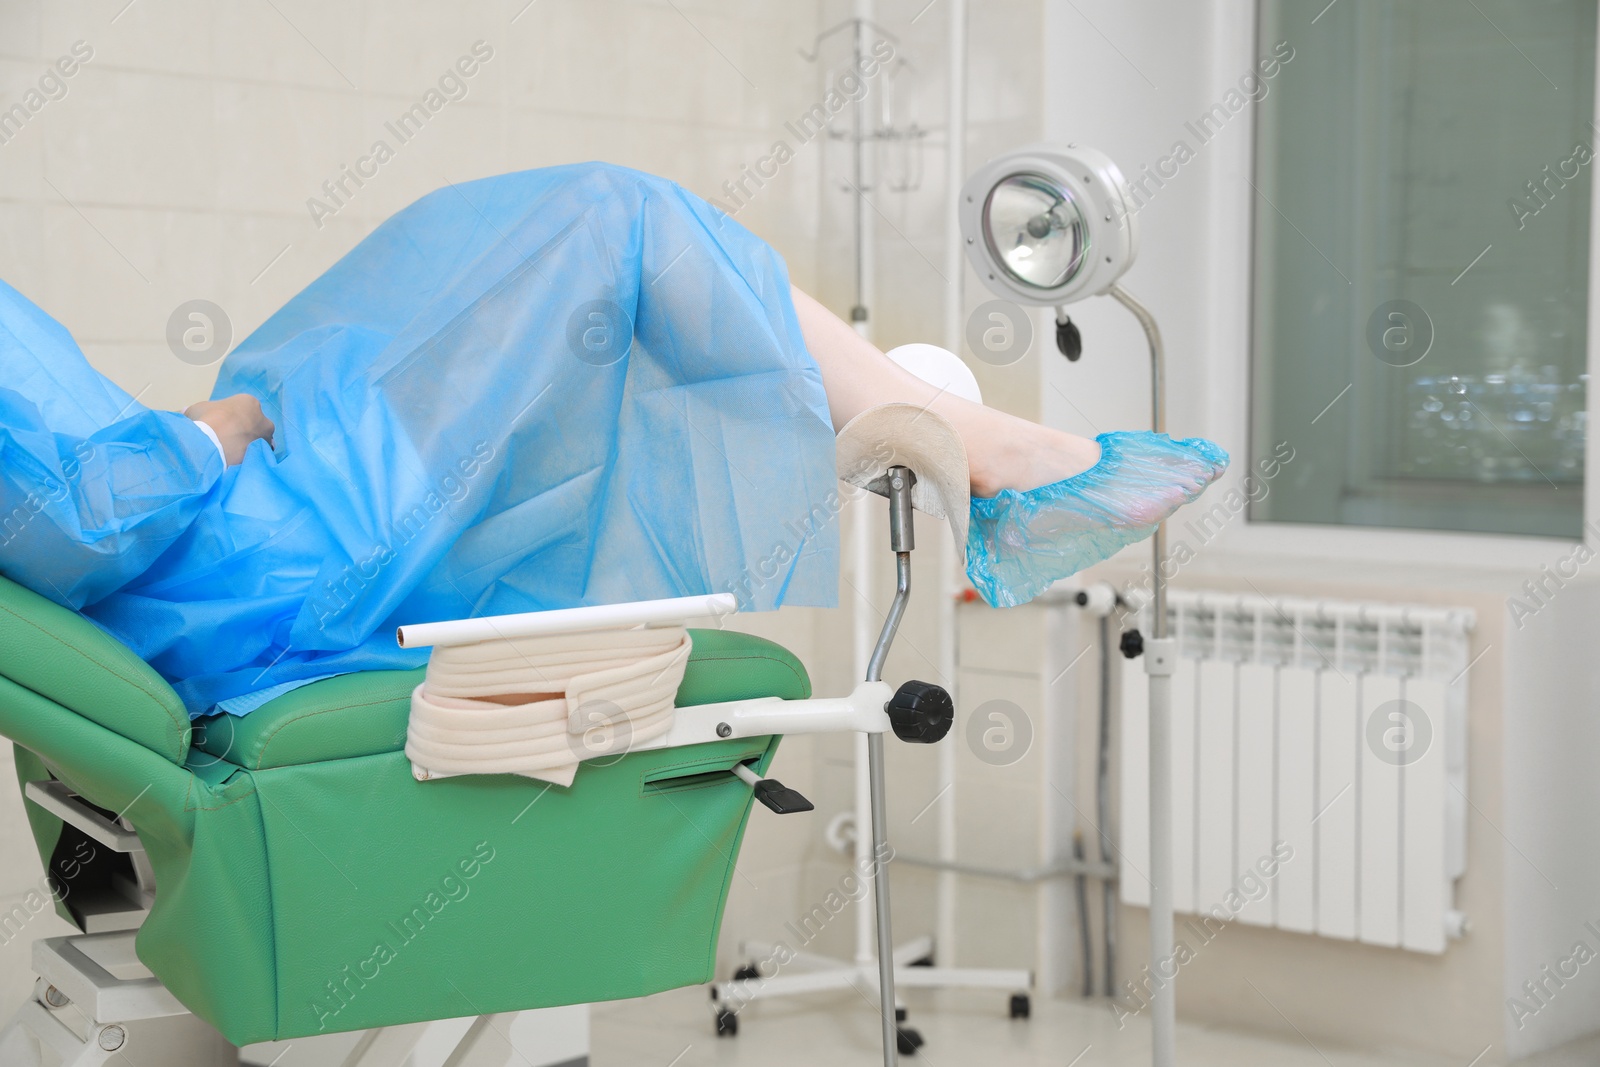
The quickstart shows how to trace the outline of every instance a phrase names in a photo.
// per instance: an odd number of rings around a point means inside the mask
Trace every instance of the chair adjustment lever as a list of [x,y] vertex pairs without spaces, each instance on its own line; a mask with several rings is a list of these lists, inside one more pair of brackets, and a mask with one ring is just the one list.
[[742,780],[752,785],[755,799],[777,814],[788,814],[814,810],[814,804],[796,790],[787,787],[775,779],[761,779],[747,764],[739,763],[732,770]]

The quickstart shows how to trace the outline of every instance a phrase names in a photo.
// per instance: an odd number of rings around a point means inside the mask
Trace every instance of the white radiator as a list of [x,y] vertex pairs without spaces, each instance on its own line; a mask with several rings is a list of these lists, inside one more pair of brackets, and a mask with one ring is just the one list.
[[[1167,616],[1179,653],[1173,687],[1174,894],[1177,911],[1236,917],[1240,922],[1440,954],[1462,919],[1453,909],[1453,883],[1465,871],[1467,654],[1471,611],[1385,604],[1255,597],[1172,591]],[[1121,713],[1121,881],[1123,901],[1148,906],[1148,684],[1142,658],[1123,661]]]

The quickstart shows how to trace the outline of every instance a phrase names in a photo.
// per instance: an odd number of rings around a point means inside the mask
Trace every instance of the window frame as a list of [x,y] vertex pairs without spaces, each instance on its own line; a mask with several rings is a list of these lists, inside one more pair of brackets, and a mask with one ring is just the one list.
[[[1210,298],[1210,350],[1218,363],[1210,415],[1213,425],[1228,427],[1232,440],[1249,441],[1252,437],[1254,336],[1253,329],[1255,165],[1259,116],[1251,115],[1250,136],[1217,143],[1219,153],[1209,195]],[[1571,551],[1579,541],[1565,538],[1260,521],[1245,514],[1216,548],[1228,554],[1480,570],[1532,570]],[[1251,68],[1260,52],[1259,0],[1218,0],[1210,58],[1212,74]],[[1586,360],[1591,385],[1585,405],[1593,424],[1600,376],[1600,180],[1592,181]],[[1600,433],[1591,425],[1585,444],[1583,543],[1600,552]],[[1598,54],[1596,84],[1589,89],[1600,117],[1600,58]]]

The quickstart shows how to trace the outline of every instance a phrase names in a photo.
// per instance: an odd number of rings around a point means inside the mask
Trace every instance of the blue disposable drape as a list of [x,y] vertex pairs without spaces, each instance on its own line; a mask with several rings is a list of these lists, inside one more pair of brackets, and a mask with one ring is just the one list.
[[9,288],[0,295],[0,446],[5,450],[0,509],[37,508],[0,550],[0,572],[91,617],[163,672],[196,714],[227,698],[329,673],[419,665],[425,654],[397,649],[392,630],[401,623],[733,590],[748,609],[835,602],[838,556],[831,426],[819,372],[802,344],[782,259],[737,223],[669,181],[605,164],[530,171],[445,187],[396,214],[227,356],[213,395],[254,394],[277,425],[273,446],[256,442],[241,465],[224,470],[211,443],[180,415],[145,410],[89,368],[66,332]]

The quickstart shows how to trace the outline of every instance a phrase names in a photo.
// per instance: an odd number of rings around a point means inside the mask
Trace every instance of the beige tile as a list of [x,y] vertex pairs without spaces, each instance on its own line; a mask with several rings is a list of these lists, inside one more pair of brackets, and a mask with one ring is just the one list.
[[364,238],[372,228],[365,220],[346,214],[323,220],[323,227],[317,230],[306,216],[264,216],[231,212],[218,215],[219,253],[218,291],[224,294],[216,299],[227,311],[235,328],[235,344],[242,340],[298,292],[322,274]]
[[1032,887],[979,878],[962,878],[958,892],[959,925],[957,965],[961,966],[1034,969],[1037,935],[1036,890]]
[[507,168],[514,170],[592,161],[627,163],[630,124],[623,118],[590,118],[539,110],[514,109],[507,115]]
[[[467,68],[477,72],[461,79],[468,88],[468,97],[478,102],[499,101],[508,73],[507,4],[491,0],[469,0],[443,5],[422,0],[405,0],[368,6],[361,39],[361,62],[357,79],[363,92],[418,97],[430,88],[438,88],[439,79],[452,71],[461,76],[456,64],[465,57]],[[493,55],[481,62],[471,49],[480,41]],[[447,83],[441,90],[448,94],[453,88]]]
[[795,120],[823,98],[825,91],[822,67],[802,56],[801,49],[810,50],[815,34],[814,26],[782,22],[759,21],[742,23],[743,52],[751,69],[760,75],[751,75],[757,86],[742,96],[738,121],[741,126],[776,138],[786,134],[784,124]]
[[[890,884],[892,911],[892,930],[896,944],[902,946],[922,938],[936,938],[939,907],[939,875],[936,871],[902,862],[894,862],[890,869]],[[949,955],[948,947],[934,944],[934,956]],[[875,898],[869,897],[866,902],[867,907],[875,907]]]
[[361,99],[347,92],[280,85],[219,82],[216,89],[214,123],[216,134],[215,203],[221,209],[291,214],[305,213],[308,198],[329,198],[323,184],[340,177],[340,168],[353,163],[370,147],[371,135],[360,126]]
[[446,186],[506,172],[509,168],[503,146],[507,130],[499,105],[474,103],[470,99],[448,104],[430,116],[420,130],[410,124],[402,126],[400,120],[415,102],[404,98],[383,96],[364,101],[362,123],[364,154],[379,140],[393,148],[393,159],[375,166],[377,171],[349,200],[355,214],[373,226],[425,195]]
[[746,53],[739,23],[729,18],[704,12],[690,12],[680,8],[647,6],[633,8],[625,38],[628,113],[630,117],[695,123],[717,127],[734,124],[747,94],[761,92],[763,83],[770,83],[771,72],[758,69]]
[[165,0],[155,3],[121,0],[56,0],[43,4],[43,48],[51,57],[67,51],[75,41],[82,40],[95,49],[94,63],[108,67],[129,68],[155,72],[209,75],[212,71],[212,5],[203,0]]
[[44,66],[34,60],[0,59],[0,122],[5,123],[0,129],[0,197],[38,197],[46,188],[42,180],[46,130],[50,122],[59,117],[62,101],[52,101],[25,117],[11,110],[19,105],[29,112],[29,104],[24,103],[24,94],[35,88]]
[[621,118],[628,112],[628,58],[622,38],[627,34],[632,11],[617,0],[541,0],[521,14],[506,30],[506,69],[509,77],[508,102],[514,107]]
[[[43,111],[35,120],[45,137],[45,178],[66,198],[83,205],[108,204],[175,207],[193,210],[218,204],[220,163],[229,154],[222,148],[230,140],[213,119],[211,84],[188,77],[100,68],[90,63],[72,79],[69,96]],[[259,127],[250,133],[259,138]]]
[[9,897],[18,895],[35,886],[43,876],[43,867],[23,808],[14,760],[14,746],[7,740],[0,738],[0,812],[4,813],[0,821],[0,853],[8,858],[0,884],[0,896]]
[[1026,606],[1008,609],[993,609],[979,601],[962,604],[958,610],[960,663],[965,668],[992,671],[1008,671],[1020,674],[1033,674],[1039,670],[1045,637],[1045,612],[1042,608]]
[[1045,708],[1042,698],[1042,688],[1037,675],[993,672],[964,668],[959,675],[956,725],[951,734],[957,745],[959,775],[983,787],[1031,781],[1039,774],[1044,756],[1041,741]]
[[45,269],[50,289],[63,295],[58,303],[63,321],[80,341],[163,342],[168,315],[181,303],[193,299],[221,299],[216,283],[220,249],[214,217],[203,212],[100,206],[72,206],[58,203],[43,210],[47,231],[70,239],[45,250]]
[[306,247],[323,241],[327,236],[314,230],[307,215],[289,216],[248,214],[240,212],[219,212],[214,216],[218,251],[216,258],[218,296],[213,298],[229,312],[237,344],[316,276],[305,264],[310,257]]
[[890,735],[886,743],[889,747],[886,762],[886,784],[889,794],[890,840],[897,852],[909,856],[928,858],[937,856],[940,824],[945,808],[951,801],[951,793],[938,782],[938,752],[931,746],[903,744]]
[[963,863],[1003,871],[1037,869],[1041,862],[1041,796],[1032,785],[993,785],[980,790],[959,779],[953,793],[957,814],[957,855]]
[[732,19],[737,18],[760,6],[759,0],[627,0],[632,7],[640,9],[670,9],[675,6],[689,13],[706,14]]
[[214,5],[212,48],[214,70],[229,77],[349,91],[360,89],[361,51],[365,33],[366,6],[358,0],[274,0],[270,3],[231,3]]
[[48,290],[44,238],[44,222],[40,211],[34,204],[0,201],[0,278],[27,297],[38,302]]
[[608,147],[609,151],[603,156],[607,161],[634,168],[682,183],[696,173],[702,164],[694,157],[692,143],[702,135],[694,126],[675,121],[633,118],[624,121],[619,140]]
[[[130,211],[115,222],[110,218],[111,208],[91,208],[81,212],[59,202],[37,210],[49,239],[41,251],[43,285],[33,299],[76,337],[129,338],[140,335],[145,318],[153,312],[149,303],[151,264],[132,258],[132,252],[120,246],[132,244],[124,230],[132,221]],[[107,238],[107,229],[117,231],[118,238]]]
[[0,5],[0,56],[29,60],[41,59],[41,28],[44,6],[43,0],[19,0],[15,2]]

